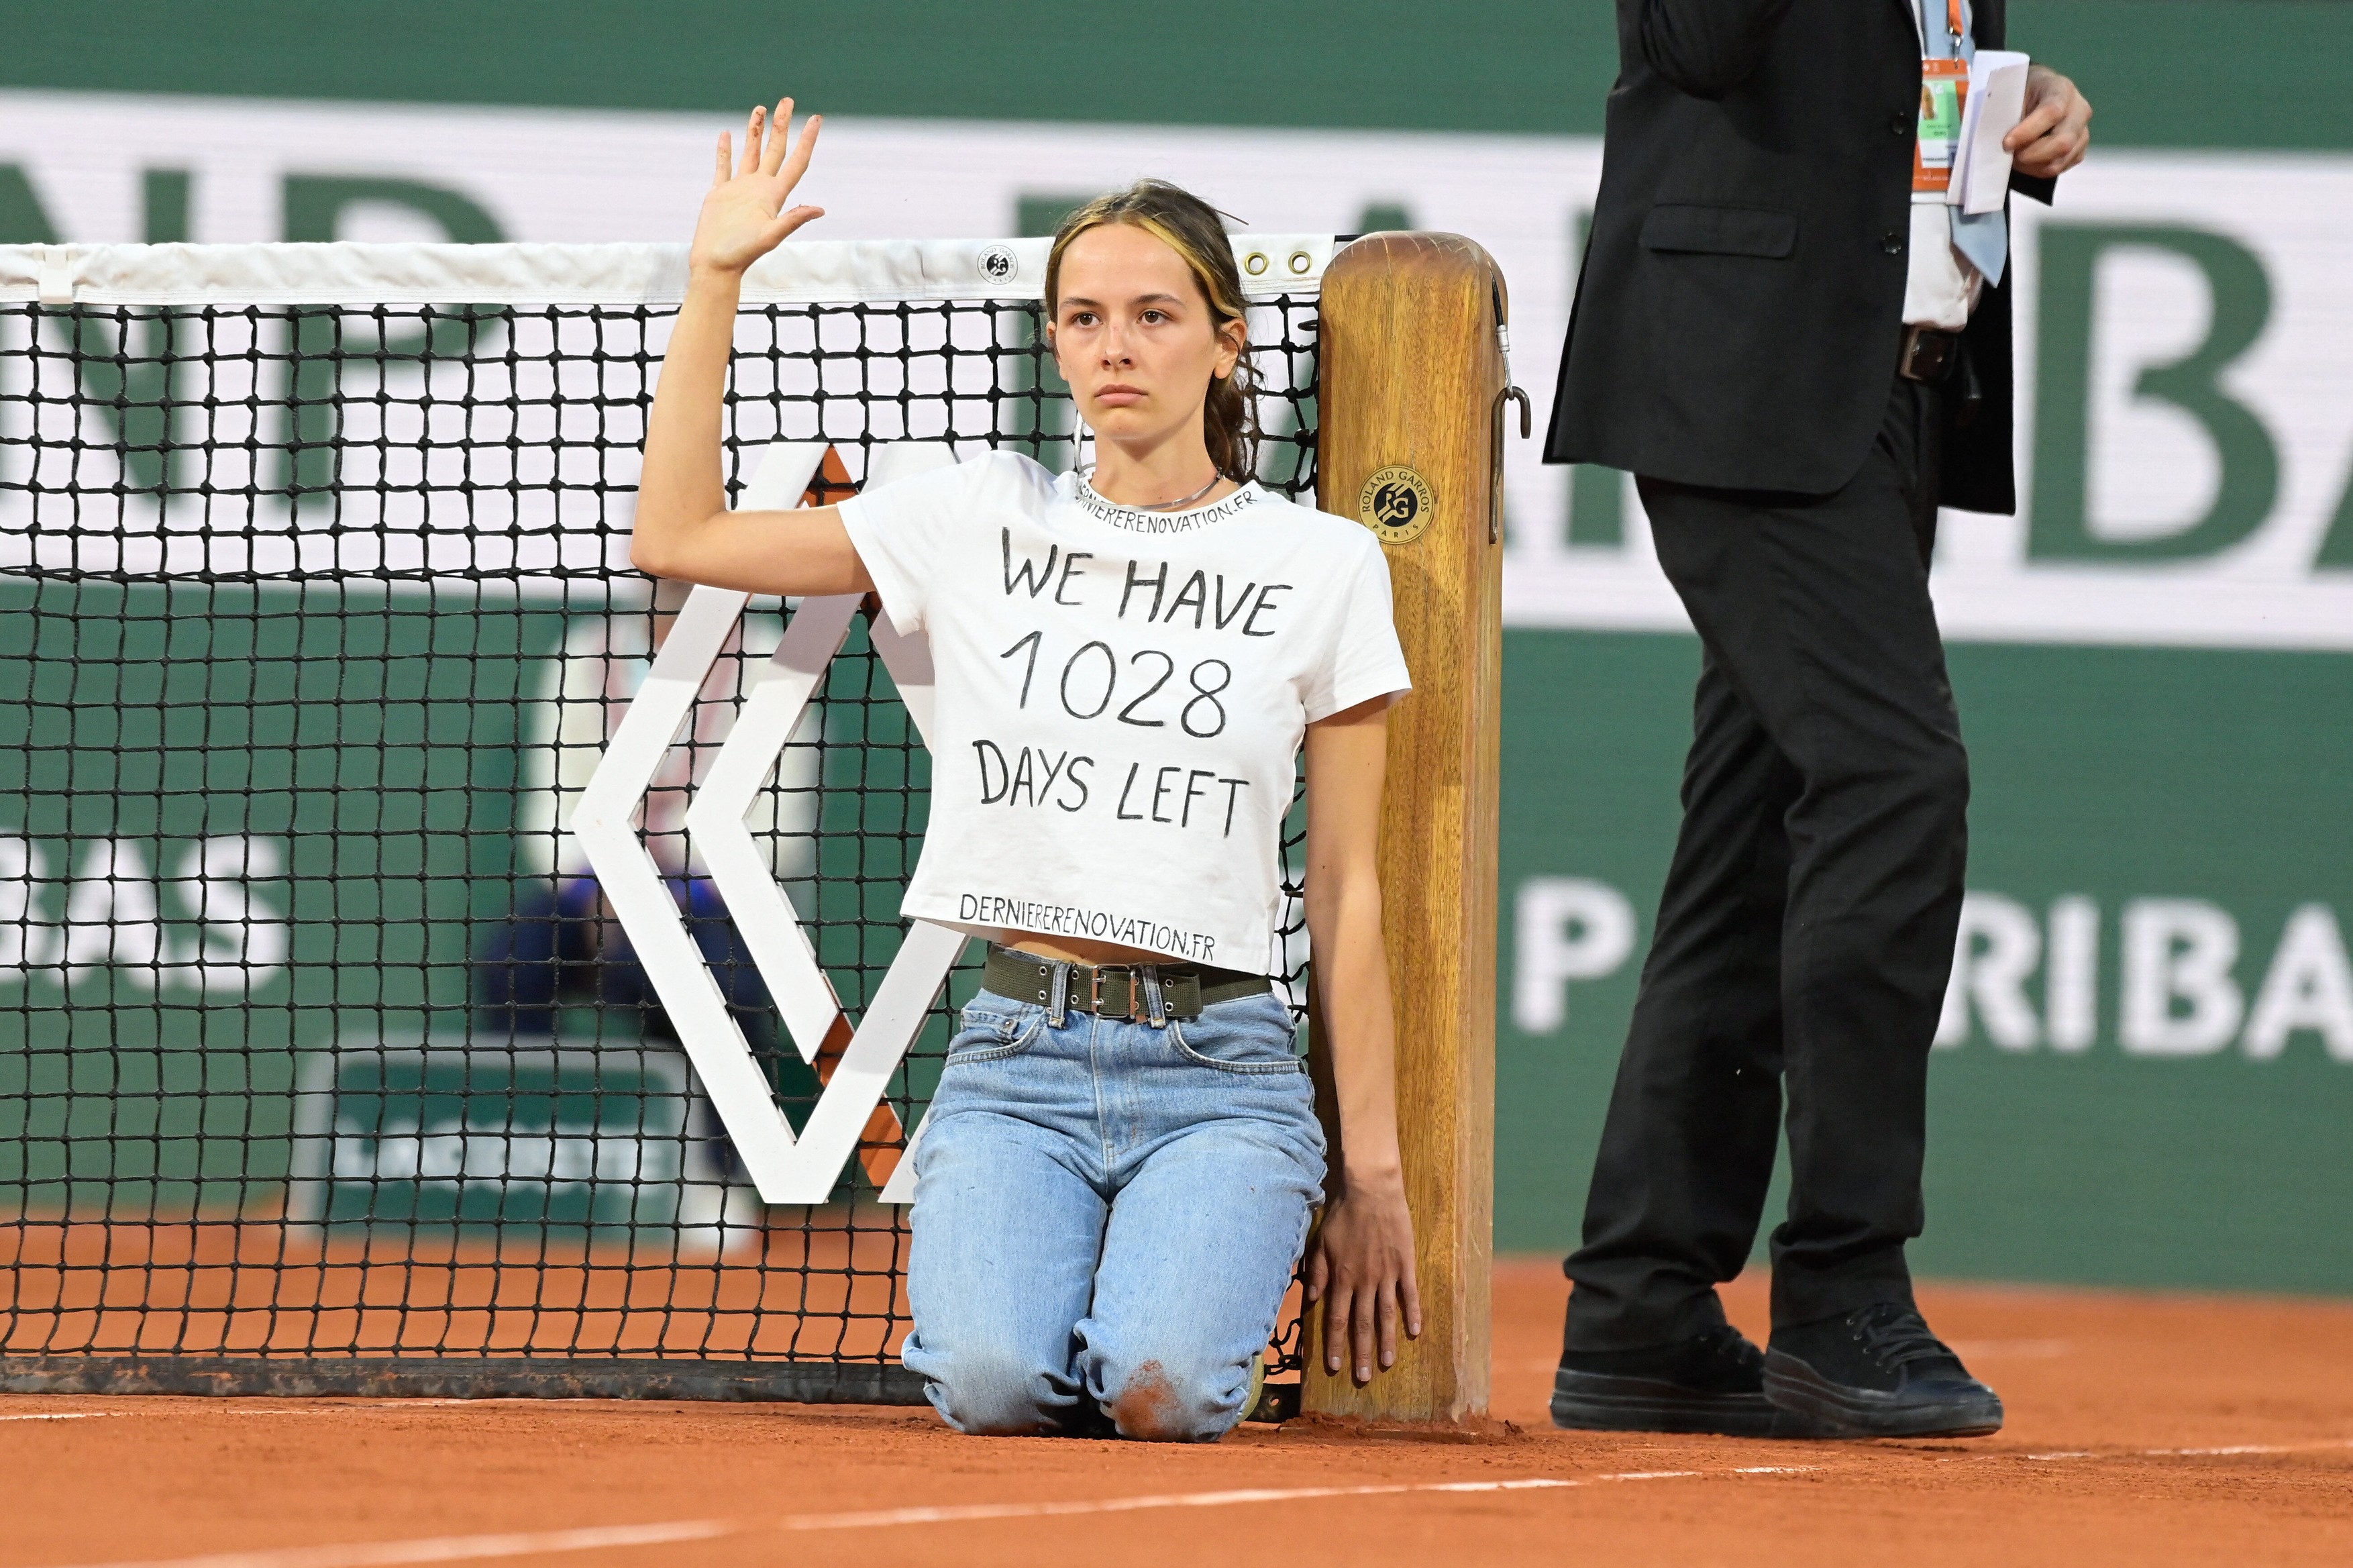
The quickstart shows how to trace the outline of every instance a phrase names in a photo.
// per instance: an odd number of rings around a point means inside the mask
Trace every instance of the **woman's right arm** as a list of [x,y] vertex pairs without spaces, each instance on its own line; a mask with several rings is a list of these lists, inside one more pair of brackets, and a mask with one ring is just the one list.
[[721,476],[723,396],[744,271],[821,210],[806,206],[779,211],[807,166],[820,122],[813,116],[786,156],[791,100],[785,100],[769,124],[762,108],[751,112],[743,162],[730,174],[730,138],[719,139],[717,177],[703,204],[691,252],[689,289],[663,362],[649,424],[630,557],[634,566],[654,575],[731,589],[792,595],[866,593],[874,587],[835,508],[730,512]]

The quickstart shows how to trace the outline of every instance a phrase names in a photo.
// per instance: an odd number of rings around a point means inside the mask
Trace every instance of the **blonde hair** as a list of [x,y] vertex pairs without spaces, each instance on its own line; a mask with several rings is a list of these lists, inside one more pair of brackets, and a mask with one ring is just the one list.
[[[1240,275],[1219,213],[1200,199],[1166,181],[1145,178],[1126,189],[1094,198],[1069,214],[1054,234],[1047,268],[1045,299],[1050,320],[1058,310],[1060,268],[1070,243],[1082,234],[1097,226],[1118,224],[1143,229],[1166,243],[1185,260],[1210,310],[1217,328],[1246,318]],[[1256,419],[1257,374],[1245,352],[1228,378],[1211,377],[1204,400],[1204,433],[1208,453],[1219,474],[1239,482],[1254,477],[1261,433]]]

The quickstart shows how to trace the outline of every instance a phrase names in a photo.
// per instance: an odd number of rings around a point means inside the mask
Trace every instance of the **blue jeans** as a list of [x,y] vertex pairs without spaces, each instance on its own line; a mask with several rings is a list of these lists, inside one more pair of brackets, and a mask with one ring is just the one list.
[[1269,994],[1226,1001],[1160,1027],[1072,1012],[1055,1028],[1042,1007],[982,991],[963,1013],[917,1152],[909,1289],[914,1320],[902,1361],[927,1379],[928,1397],[953,1427],[980,1434],[1084,1434],[1112,1423],[1123,1436],[1162,1440],[1215,1440],[1241,1418],[1252,1353],[1266,1348],[1321,1192],[1325,1151],[1289,1010]]

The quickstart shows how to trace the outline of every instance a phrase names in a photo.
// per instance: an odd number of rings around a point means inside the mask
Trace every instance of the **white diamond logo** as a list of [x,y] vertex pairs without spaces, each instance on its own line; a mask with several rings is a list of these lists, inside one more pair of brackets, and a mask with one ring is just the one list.
[[[750,595],[697,585],[691,593],[579,798],[570,826],[763,1200],[770,1204],[820,1204],[828,1197],[850,1155],[865,1143],[864,1167],[889,1204],[912,1202],[914,1135],[894,1149],[904,1130],[881,1097],[964,945],[964,932],[915,920],[863,1016],[852,1027],[808,938],[745,821],[845,639],[860,602],[856,595],[803,599],[688,807],[684,821],[799,1054],[816,1068],[824,1089],[797,1139],[782,1112],[637,826],[638,812],[667,754],[691,720],[695,700],[741,617]],[[767,447],[739,503],[746,510],[794,507],[825,460],[826,444],[777,442]],[[901,637],[878,616],[869,636],[926,744],[932,718],[933,669],[927,638]],[[895,443],[871,450],[868,489],[955,461],[943,443]]]

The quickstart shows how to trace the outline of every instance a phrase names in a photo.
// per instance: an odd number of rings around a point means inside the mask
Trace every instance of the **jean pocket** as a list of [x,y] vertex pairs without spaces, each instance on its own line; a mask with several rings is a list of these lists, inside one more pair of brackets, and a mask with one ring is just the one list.
[[1296,1053],[1296,1029],[1290,1009],[1269,994],[1213,1005],[1193,1020],[1172,1020],[1167,1032],[1178,1054],[1189,1062],[1236,1074],[1279,1074],[1304,1072],[1305,1065]]
[[997,1059],[1017,1054],[1031,1045],[1047,1015],[1042,1007],[984,994],[964,1007],[960,1016],[960,1028],[948,1044],[947,1061],[951,1064]]

